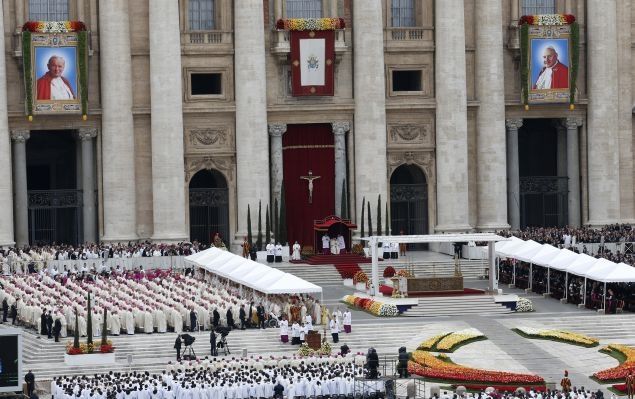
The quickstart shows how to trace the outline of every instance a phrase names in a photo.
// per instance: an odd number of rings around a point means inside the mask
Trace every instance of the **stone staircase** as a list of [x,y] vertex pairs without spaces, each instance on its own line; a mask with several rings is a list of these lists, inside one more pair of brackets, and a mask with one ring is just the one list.
[[402,316],[409,317],[428,317],[478,315],[497,315],[513,313],[510,309],[494,301],[494,297],[487,295],[466,295],[462,296],[434,297],[427,297],[419,298],[418,304],[402,314]]

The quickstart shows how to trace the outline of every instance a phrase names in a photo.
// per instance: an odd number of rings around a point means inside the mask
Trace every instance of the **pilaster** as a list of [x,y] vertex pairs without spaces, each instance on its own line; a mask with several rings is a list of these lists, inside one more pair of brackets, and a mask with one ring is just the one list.
[[518,138],[518,130],[523,124],[523,119],[506,119],[507,141],[506,149],[507,161],[507,201],[508,221],[511,229],[516,230],[520,228],[520,188],[519,165]]
[[28,229],[28,201],[26,159],[26,141],[30,138],[30,134],[28,130],[14,130],[10,132],[13,145],[13,170],[14,198],[15,234],[16,245],[23,246],[29,244]]
[[276,199],[279,205],[281,202],[281,188],[283,180],[283,164],[282,137],[287,129],[287,125],[282,123],[276,123],[274,124],[269,124],[268,127],[270,139],[270,162],[271,168],[270,172],[272,196],[273,204]]
[[350,130],[350,122],[332,122],[332,130],[334,135],[335,167],[335,185],[334,189],[335,195],[335,211],[336,215],[342,217],[342,192],[346,178],[346,132]]

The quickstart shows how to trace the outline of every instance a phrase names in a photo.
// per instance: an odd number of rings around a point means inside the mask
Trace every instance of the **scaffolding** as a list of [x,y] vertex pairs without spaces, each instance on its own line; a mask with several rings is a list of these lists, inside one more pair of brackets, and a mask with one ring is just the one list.
[[367,376],[354,378],[354,387],[353,394],[354,398],[401,399],[407,398],[412,399],[426,398],[426,382],[423,378],[416,376],[410,376],[402,378],[398,375],[397,365],[398,359],[394,356],[383,356],[380,359],[378,370],[379,377],[375,379],[367,378]]

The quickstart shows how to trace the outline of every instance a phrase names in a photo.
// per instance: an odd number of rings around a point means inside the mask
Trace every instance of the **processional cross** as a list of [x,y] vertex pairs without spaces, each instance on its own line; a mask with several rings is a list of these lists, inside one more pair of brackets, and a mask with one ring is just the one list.
[[308,181],[308,186],[309,196],[308,200],[309,204],[312,204],[313,184],[313,180],[319,179],[322,176],[313,176],[312,172],[310,169],[307,176],[300,176],[300,179],[303,179]]

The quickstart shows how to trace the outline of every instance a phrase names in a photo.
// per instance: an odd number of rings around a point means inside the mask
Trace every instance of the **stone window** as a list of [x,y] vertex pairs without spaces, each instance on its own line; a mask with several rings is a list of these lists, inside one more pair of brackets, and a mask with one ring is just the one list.
[[422,70],[392,70],[392,92],[422,92]]
[[192,96],[207,95],[222,95],[222,73],[190,73],[190,88]]
[[216,29],[215,16],[215,0],[188,0],[188,15],[189,31],[210,31]]
[[69,20],[69,0],[29,0],[28,4],[29,10],[29,20],[34,21],[64,21]]
[[392,27],[412,27],[416,26],[415,7],[414,0],[391,0],[391,11]]
[[556,13],[556,7],[555,0],[521,0],[522,8],[522,15],[552,14]]
[[286,18],[322,18],[322,0],[286,0]]

